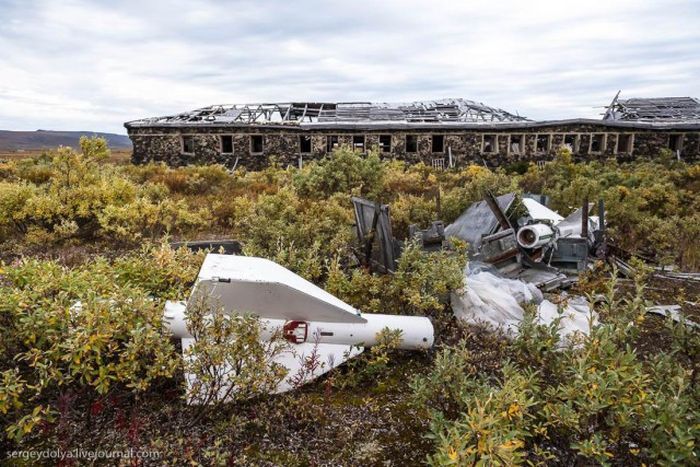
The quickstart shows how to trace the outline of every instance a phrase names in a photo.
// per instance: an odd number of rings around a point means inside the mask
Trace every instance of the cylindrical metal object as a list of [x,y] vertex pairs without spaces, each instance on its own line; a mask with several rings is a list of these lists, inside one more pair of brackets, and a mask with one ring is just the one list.
[[529,249],[543,246],[551,242],[555,236],[553,228],[547,224],[538,223],[524,226],[518,231],[517,238],[518,243],[524,248],[528,248]]
[[[370,347],[377,344],[377,334],[385,328],[401,331],[401,341],[398,348],[406,350],[429,349],[434,343],[434,332],[432,324],[428,318],[422,317],[379,314],[361,314],[367,323],[343,323],[304,321],[294,321],[278,319],[259,318],[262,325],[261,339],[268,340],[283,331],[287,331],[289,323],[294,323],[296,328],[304,328],[303,332],[295,343],[309,342],[314,343],[348,345]],[[184,302],[167,302],[165,309],[165,320],[170,330],[176,338],[191,338],[192,336],[188,330],[185,315],[186,306]]]
[[589,216],[589,212],[590,206],[586,197],[583,203],[582,211],[581,228],[581,238],[588,238]]

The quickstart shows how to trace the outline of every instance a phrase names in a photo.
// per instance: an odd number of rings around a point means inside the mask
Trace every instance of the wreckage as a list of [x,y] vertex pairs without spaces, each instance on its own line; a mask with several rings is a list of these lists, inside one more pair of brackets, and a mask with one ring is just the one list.
[[[606,235],[605,207],[601,200],[598,204],[597,215],[592,215],[593,204],[585,200],[580,208],[565,217],[547,207],[547,196],[526,193],[522,198],[510,193],[495,197],[488,192],[483,200],[473,203],[452,223],[445,227],[442,221],[435,221],[424,231],[413,225],[409,226],[409,241],[416,241],[426,252],[449,247],[452,237],[467,242],[469,263],[464,272],[466,286],[452,293],[450,300],[455,317],[468,322],[486,324],[503,330],[508,334],[516,334],[525,314],[523,306],[529,304],[536,308],[535,322],[547,325],[557,321],[559,334],[564,342],[578,333],[586,334],[599,321],[584,297],[568,295],[563,291],[577,281],[580,274],[590,268],[595,260],[605,260],[614,266],[621,275],[633,277],[636,271],[627,261],[631,255],[608,242]],[[393,273],[404,245],[393,237],[388,206],[353,197],[357,235],[360,247],[357,255],[361,264],[380,272]],[[652,275],[670,280],[700,281],[700,274],[679,272],[656,267]],[[647,312],[680,320],[678,305],[658,305],[647,308]],[[549,301],[542,293],[561,291]],[[688,325],[697,326],[694,322],[685,320]]]
[[[260,337],[264,341],[281,337],[288,343],[283,352],[272,358],[286,369],[288,375],[278,383],[275,392],[285,392],[299,385],[299,381],[292,382],[290,378],[303,373],[302,384],[311,381],[375,344],[378,333],[384,329],[401,331],[400,349],[411,350],[429,349],[434,342],[433,327],[429,319],[424,317],[377,314],[364,314],[355,308],[278,264],[263,258],[208,253],[203,263],[189,299],[185,302],[167,302],[164,311],[165,322],[173,335],[181,340],[184,358],[197,358],[186,351],[196,341],[188,326],[187,308],[203,302],[212,307],[222,307],[224,313],[231,315],[247,313],[258,316],[263,330]],[[321,361],[317,371],[307,374],[300,370],[312,354]],[[185,374],[188,387],[192,388],[195,375]],[[190,403],[198,403],[200,399],[197,394],[190,394]]]
[[[590,215],[593,204],[586,202],[566,218],[548,208],[546,196],[528,195],[518,198],[514,192],[495,197],[488,193],[484,200],[472,204],[450,226],[436,220],[427,230],[409,225],[409,241],[416,241],[426,252],[449,248],[452,237],[467,242],[469,262],[464,272],[466,286],[451,293],[450,301],[455,316],[463,321],[489,325],[504,330],[507,335],[517,334],[525,315],[524,305],[531,304],[536,309],[535,322],[546,326],[556,322],[562,346],[589,332],[598,322],[598,317],[584,297],[567,295],[565,291],[545,298],[544,293],[568,287],[597,259],[607,254],[604,204],[598,203],[598,216]],[[239,256],[241,245],[234,240],[186,242],[176,245],[196,250],[217,248],[230,254],[207,254],[189,299],[182,302],[167,302],[164,311],[165,322],[174,337],[181,339],[184,359],[198,358],[189,349],[196,342],[188,324],[188,309],[201,303],[218,308],[228,315],[252,314],[260,320],[262,341],[283,340],[286,347],[270,361],[287,369],[272,392],[281,393],[310,382],[377,343],[379,333],[386,329],[400,332],[400,349],[417,350],[432,348],[435,333],[430,318],[380,314],[365,314],[276,263],[262,258]],[[404,245],[393,237],[389,206],[354,197],[353,201],[359,248],[356,252],[361,264],[384,273],[394,273]],[[677,305],[648,307],[648,312],[681,320]],[[193,374],[185,374],[190,404],[207,403],[191,391],[197,381]],[[321,362],[311,373],[302,371],[311,355]]]
[[492,264],[506,277],[523,280],[547,291],[562,287],[566,287],[577,280],[578,274],[585,270],[594,256],[605,246],[605,216],[603,202],[599,203],[598,216],[590,216],[591,204],[584,200],[583,206],[565,218],[539,202],[535,198],[545,201],[544,197],[536,195],[525,195],[517,207],[515,192],[496,197],[488,193],[484,200],[473,204],[453,223],[445,227],[445,237],[454,237],[469,243],[469,259]]
[[[443,222],[435,220],[429,228],[422,230],[414,225],[409,226],[409,239],[418,241],[424,250],[432,251],[448,246],[450,237],[467,242],[469,246],[469,260],[492,264],[503,276],[534,284],[545,291],[567,287],[577,280],[577,276],[588,267],[594,257],[605,250],[605,207],[600,202],[597,216],[590,216],[592,205],[585,201],[582,207],[565,218],[541,203],[547,198],[537,195],[525,195],[518,204],[515,192],[495,197],[488,193],[484,200],[472,204],[451,224],[445,227]],[[380,272],[393,273],[403,245],[393,237],[388,206],[353,196],[360,262]]]
[[[530,303],[537,307],[536,321],[548,325],[558,319],[560,337],[568,339],[579,333],[587,334],[598,319],[583,297],[569,297],[563,294],[556,298],[557,304],[545,299],[542,293],[568,287],[577,280],[580,273],[587,269],[595,255],[605,251],[604,220],[605,216],[603,203],[599,203],[598,217],[589,215],[593,205],[585,201],[582,207],[565,218],[546,206],[546,196],[526,195],[519,202],[515,192],[496,197],[488,193],[485,199],[472,204],[451,224],[445,227],[441,221],[436,221],[424,231],[413,225],[409,227],[409,240],[416,241],[426,252],[449,247],[452,238],[467,242],[469,262],[464,272],[466,287],[451,294],[451,306],[456,317],[468,322],[483,323],[502,329],[508,334],[515,334],[524,318],[523,305]],[[393,273],[403,246],[392,235],[389,207],[360,198],[353,198],[357,235],[360,245],[359,257],[361,263],[382,272]]]

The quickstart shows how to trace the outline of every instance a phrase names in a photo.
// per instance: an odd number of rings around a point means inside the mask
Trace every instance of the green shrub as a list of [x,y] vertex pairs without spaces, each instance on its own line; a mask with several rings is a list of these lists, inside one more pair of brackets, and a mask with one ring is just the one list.
[[293,181],[294,185],[301,196],[312,198],[319,198],[328,197],[337,192],[369,197],[375,199],[380,196],[386,164],[382,163],[377,153],[372,150],[365,156],[344,147],[335,151],[329,156],[319,161],[308,164],[294,176]]
[[700,433],[700,400],[697,389],[692,382],[693,367],[700,353],[700,337],[697,329],[667,320],[667,324],[674,335],[671,353],[661,353],[644,360],[635,350],[636,343],[643,337],[641,325],[645,321],[644,270],[638,262],[641,273],[636,279],[636,293],[628,299],[618,298],[616,282],[610,281],[603,306],[599,310],[603,324],[596,327],[576,345],[557,350],[556,326],[537,326],[530,317],[521,327],[519,337],[508,345],[513,361],[505,364],[497,376],[476,372],[475,359],[466,342],[443,350],[436,356],[430,373],[413,379],[414,406],[428,410],[436,452],[428,460],[434,464],[503,464],[527,462],[602,464],[621,463],[676,465],[697,463],[698,450],[695,441]]
[[[209,224],[209,212],[206,208],[192,209],[185,200],[172,200],[163,185],[149,185],[139,186],[122,175],[116,167],[102,164],[109,154],[105,141],[99,138],[81,138],[81,153],[62,147],[28,163],[20,161],[18,174],[25,182],[0,182],[0,228],[10,234],[24,236],[29,244],[45,244],[72,238],[88,240],[103,238],[125,242],[133,242],[146,238],[155,239],[167,233],[179,233],[197,230]],[[194,172],[200,185],[211,187],[220,174],[215,168]],[[46,176],[35,176],[39,167]]]
[[16,439],[26,434],[43,418],[50,418],[53,409],[43,401],[50,401],[64,388],[103,395],[115,386],[134,392],[146,391],[157,378],[171,377],[179,364],[179,358],[162,326],[162,303],[151,298],[148,291],[132,281],[120,280],[119,269],[104,259],[97,258],[90,263],[70,270],[55,262],[26,259],[15,265],[2,268],[6,284],[0,288],[0,316],[3,324],[2,335],[3,346],[13,352],[3,355],[0,368],[9,386],[3,390],[2,405],[8,435]]
[[186,395],[187,399],[195,404],[203,406],[201,414],[206,410],[216,411],[221,404],[233,401],[242,401],[254,397],[271,393],[287,374],[287,369],[274,361],[282,352],[289,351],[288,344],[278,335],[267,341],[260,339],[263,328],[259,319],[250,315],[229,315],[218,304],[208,302],[206,298],[199,298],[187,309],[188,330],[192,333],[194,341],[184,352],[184,370],[190,380]]

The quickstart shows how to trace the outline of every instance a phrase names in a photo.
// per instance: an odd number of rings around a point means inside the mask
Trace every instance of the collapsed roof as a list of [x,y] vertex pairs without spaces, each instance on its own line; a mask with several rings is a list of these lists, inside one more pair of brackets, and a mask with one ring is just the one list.
[[700,100],[690,97],[633,98],[623,100],[619,99],[619,91],[604,114],[604,120],[627,121],[675,121],[679,122],[700,121]]
[[172,116],[150,118],[129,122],[130,126],[193,124],[211,125],[216,124],[315,123],[371,123],[375,122],[428,123],[454,122],[459,123],[520,122],[528,121],[528,119],[501,109],[487,106],[481,103],[459,98],[442,100],[400,103],[341,102],[335,103],[311,102],[215,105]]

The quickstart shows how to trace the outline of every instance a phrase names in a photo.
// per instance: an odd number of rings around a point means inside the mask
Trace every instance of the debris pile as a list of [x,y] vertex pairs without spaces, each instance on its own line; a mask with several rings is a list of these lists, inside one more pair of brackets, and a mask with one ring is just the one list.
[[[356,233],[359,245],[359,250],[357,254],[360,263],[382,273],[394,273],[404,245],[393,237],[392,228],[388,205],[377,203],[360,197],[352,197],[354,212]],[[445,243],[445,228],[442,221],[434,221],[429,228],[422,230],[415,224],[409,225],[409,239],[416,239],[425,251],[436,251],[443,248]]]
[[469,259],[492,264],[506,277],[531,283],[545,291],[568,286],[577,279],[578,274],[587,268],[591,259],[604,245],[604,209],[601,202],[598,216],[589,216],[592,205],[586,201],[582,207],[565,218],[535,199],[546,201],[546,197],[526,194],[521,203],[516,203],[516,193],[509,193],[496,198],[489,193],[484,200],[472,204],[456,221],[445,228],[446,238],[456,237],[469,243]]

